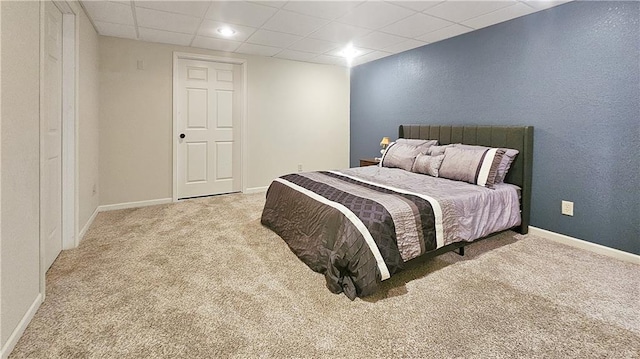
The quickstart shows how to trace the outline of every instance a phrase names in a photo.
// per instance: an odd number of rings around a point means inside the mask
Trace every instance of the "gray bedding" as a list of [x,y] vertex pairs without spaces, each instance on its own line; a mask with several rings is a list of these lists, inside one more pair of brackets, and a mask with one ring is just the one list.
[[280,235],[296,255],[312,269],[325,275],[328,288],[335,293],[343,292],[351,299],[368,295],[376,291],[379,283],[403,268],[403,263],[418,256],[454,242],[475,240],[494,232],[514,227],[520,223],[518,191],[516,186],[505,184],[497,185],[495,189],[383,167],[368,166],[340,171],[314,172],[287,175],[274,180],[268,191],[261,222]]

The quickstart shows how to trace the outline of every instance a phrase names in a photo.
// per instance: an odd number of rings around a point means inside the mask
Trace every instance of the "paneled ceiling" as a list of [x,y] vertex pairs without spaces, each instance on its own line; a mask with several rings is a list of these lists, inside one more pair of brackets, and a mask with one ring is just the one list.
[[[569,0],[557,1],[532,0],[466,1],[455,0],[439,1],[98,1],[84,0],[82,3],[96,29],[101,35],[247,54],[342,66],[354,66],[539,11],[564,3]],[[344,50],[350,43],[355,54],[351,61],[346,60]],[[227,27],[236,32],[227,37],[220,32]]]

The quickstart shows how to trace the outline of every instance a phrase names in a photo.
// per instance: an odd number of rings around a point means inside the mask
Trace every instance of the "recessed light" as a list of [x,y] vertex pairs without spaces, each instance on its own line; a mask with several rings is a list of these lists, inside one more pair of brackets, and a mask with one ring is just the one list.
[[225,27],[218,28],[217,31],[220,35],[227,37],[233,36],[236,32],[234,29],[225,26]]
[[361,53],[362,52],[353,47],[353,46],[350,42],[345,48],[337,53],[338,55],[343,57],[347,60],[347,64],[350,68],[351,66],[354,58],[360,55]]
[[349,60],[354,58],[360,55],[360,51],[355,48],[350,44],[343,49],[337,54],[348,59]]

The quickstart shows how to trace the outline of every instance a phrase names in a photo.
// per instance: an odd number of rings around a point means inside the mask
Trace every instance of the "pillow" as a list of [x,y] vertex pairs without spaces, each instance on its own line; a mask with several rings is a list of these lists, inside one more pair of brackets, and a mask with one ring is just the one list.
[[443,160],[445,156],[443,155],[435,156],[431,156],[422,154],[418,154],[415,160],[411,171],[417,173],[429,175],[434,177],[438,177],[438,172]]
[[430,147],[428,152],[427,153],[428,155],[435,156],[443,155],[444,154],[446,149],[450,147],[451,147],[455,146],[451,144],[448,145],[436,146],[435,145]]
[[[497,174],[494,183],[502,183],[504,180],[509,169],[519,152],[518,150],[506,148],[500,148],[505,151],[505,152],[499,165],[498,164]],[[457,144],[456,143],[455,147],[466,149],[489,149],[489,147],[473,145]]]
[[505,153],[498,167],[496,176],[495,183],[502,183],[506,177],[507,173],[516,157],[520,151],[513,149],[506,149]]
[[480,149],[465,149],[457,147],[450,147],[446,149],[444,158],[439,171],[439,176],[450,179],[462,181],[490,188],[495,184],[495,180],[497,173],[497,168],[505,152],[503,149],[494,148]]
[[394,142],[388,146],[380,162],[380,167],[400,168],[407,171],[411,171],[415,158],[420,152],[421,154],[420,147],[413,146],[407,144]]
[[401,138],[397,140],[394,142],[410,145],[412,145],[420,148],[420,152],[424,154],[426,154],[431,146],[437,145],[438,144],[438,140],[431,140],[411,139],[407,139]]

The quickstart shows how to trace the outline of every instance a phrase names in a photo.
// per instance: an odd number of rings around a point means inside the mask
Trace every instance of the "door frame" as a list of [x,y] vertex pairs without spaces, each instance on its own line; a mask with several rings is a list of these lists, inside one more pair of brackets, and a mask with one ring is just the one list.
[[177,182],[178,184],[177,173],[178,160],[177,152],[178,144],[177,140],[178,136],[177,126],[178,82],[178,60],[193,60],[240,65],[242,73],[242,112],[240,122],[240,156],[241,166],[240,171],[241,191],[244,193],[246,189],[246,176],[247,170],[246,166],[247,126],[247,103],[248,105],[247,96],[248,92],[247,85],[247,59],[214,56],[201,54],[178,52],[173,52],[173,115],[171,141],[172,141],[173,160],[172,171],[173,169],[172,198],[173,202],[178,202],[178,197]]
[[[76,192],[76,174],[77,90],[78,78],[77,74],[78,54],[76,50],[79,32],[78,28],[79,24],[72,6],[66,1],[50,1],[62,12],[62,73],[61,83],[62,105],[62,116],[61,135],[62,139],[61,158],[62,210],[61,214],[62,220],[62,250],[74,248],[78,245],[76,222],[77,197]],[[42,204],[42,196],[46,186],[42,181],[42,176],[44,168],[43,144],[44,140],[44,108],[43,104],[44,96],[43,92],[44,74],[45,2],[40,2],[40,60],[39,90],[40,94],[39,107],[39,133],[39,177],[40,196],[39,205],[40,227],[39,231],[40,271],[40,290],[43,302],[45,297],[45,278],[47,269],[45,255],[45,235],[41,224],[43,215]]]

